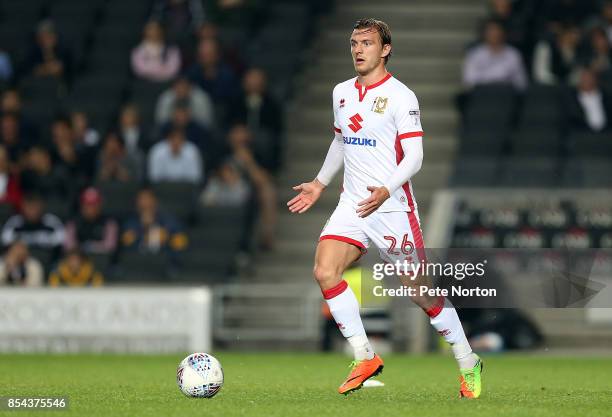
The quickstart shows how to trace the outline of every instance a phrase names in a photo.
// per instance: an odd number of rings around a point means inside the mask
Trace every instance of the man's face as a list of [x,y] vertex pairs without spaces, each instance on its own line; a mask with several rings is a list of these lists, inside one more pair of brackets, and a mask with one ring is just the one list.
[[23,215],[27,221],[33,223],[37,222],[41,219],[43,210],[42,202],[35,200],[25,200],[22,206]]
[[208,39],[204,39],[206,40],[201,41],[198,48],[198,56],[200,64],[206,66],[213,66],[217,64],[219,60],[219,54],[218,47],[216,41]]
[[63,122],[55,122],[52,127],[52,133],[53,139],[55,143],[64,143],[68,142],[68,143],[72,141],[72,132],[70,126]]
[[154,195],[148,191],[142,191],[138,196],[137,202],[137,206],[138,210],[141,215],[153,213],[156,211],[157,203],[156,199]]
[[365,75],[371,72],[384,62],[384,57],[392,50],[390,45],[383,45],[380,36],[375,28],[367,28],[363,29],[355,29],[350,37],[351,53],[355,70],[360,75]]
[[612,24],[612,2],[607,2],[609,3],[605,3],[605,4],[602,11],[602,15],[607,22],[611,24]]
[[120,123],[122,128],[128,128],[138,126],[139,123],[138,118],[138,114],[136,110],[132,107],[126,107],[121,113],[120,119]]
[[228,140],[232,147],[237,148],[239,147],[248,146],[251,138],[249,130],[244,126],[239,125],[232,128],[228,135]]
[[578,86],[579,90],[587,92],[593,91],[593,90],[597,89],[597,80],[595,74],[591,71],[587,70],[583,70],[580,75]]
[[512,12],[512,4],[510,0],[492,0],[492,7],[496,14],[500,16],[505,17],[510,16]]
[[184,128],[184,127],[188,125],[191,120],[191,116],[190,112],[188,108],[180,107],[175,109],[173,116],[173,121],[176,126]]
[[68,267],[69,267],[71,271],[76,272],[80,269],[82,262],[82,261],[81,257],[77,254],[71,253],[66,259],[66,263]]
[[57,40],[56,34],[50,31],[43,31],[38,35],[39,45],[44,49],[50,49],[54,47],[55,47]]
[[191,87],[191,86],[188,80],[182,78],[178,80],[177,80],[174,86],[174,90],[177,97],[178,98],[183,99],[188,97],[190,93]]
[[5,148],[4,147],[0,147],[0,173],[4,173],[8,172],[9,160],[7,152]]
[[2,97],[2,102],[1,107],[4,112],[19,112],[21,109],[21,103],[19,95],[14,90],[8,90]]
[[3,117],[1,122],[0,127],[3,139],[4,139],[5,143],[12,144],[16,143],[18,140],[18,124],[16,119],[9,115],[5,115],[7,116]]
[[87,203],[82,205],[81,211],[84,218],[91,221],[97,219],[101,211],[101,204],[99,203]]
[[502,45],[505,40],[505,34],[503,28],[499,25],[495,23],[491,23],[486,26],[484,38],[486,44],[492,47],[496,47]]
[[185,141],[183,136],[181,133],[175,132],[170,135],[169,140],[170,148],[172,153],[175,154],[179,154],[183,146]]
[[264,93],[266,89],[266,78],[264,73],[260,70],[256,69],[252,69],[245,74],[243,83],[245,91],[249,94],[256,94],[260,95]]

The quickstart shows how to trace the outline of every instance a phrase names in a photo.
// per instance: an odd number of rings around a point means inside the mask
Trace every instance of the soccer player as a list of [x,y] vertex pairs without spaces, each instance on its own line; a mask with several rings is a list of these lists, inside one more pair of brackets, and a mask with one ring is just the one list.
[[[414,93],[385,69],[392,52],[391,35],[387,23],[373,19],[360,19],[354,26],[350,39],[350,49],[357,76],[339,84],[333,89],[334,137],[322,167],[315,180],[292,187],[300,193],[286,204],[292,213],[303,213],[313,206],[337,172],[344,165],[343,189],[338,205],[321,233],[315,256],[314,276],[340,330],[354,350],[355,360],[349,375],[339,388],[339,393],[346,394],[362,387],[363,382],[381,372],[383,368],[383,361],[372,349],[360,318],[359,305],[354,293],[342,278],[343,272],[364,253],[371,243],[378,248],[382,259],[388,262],[409,259],[416,263],[425,261],[423,250],[424,246],[417,208],[410,180],[420,169],[423,157],[422,142],[423,135],[418,102]],[[447,299],[437,297],[421,296],[412,298],[428,315],[433,326],[451,346],[460,370],[460,397],[475,398],[480,395],[482,362],[470,347],[455,309]],[[406,281],[405,285],[422,285],[420,279]]]

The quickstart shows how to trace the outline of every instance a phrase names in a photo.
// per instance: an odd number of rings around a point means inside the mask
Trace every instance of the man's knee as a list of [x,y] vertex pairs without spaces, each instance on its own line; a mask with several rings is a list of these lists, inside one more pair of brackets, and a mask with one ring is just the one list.
[[314,268],[313,274],[314,278],[321,287],[325,289],[330,288],[337,284],[341,279],[341,271],[334,267],[325,265],[317,264]]

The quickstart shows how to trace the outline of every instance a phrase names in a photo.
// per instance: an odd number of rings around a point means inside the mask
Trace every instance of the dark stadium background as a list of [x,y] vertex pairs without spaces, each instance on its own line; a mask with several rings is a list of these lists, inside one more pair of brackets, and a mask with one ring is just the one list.
[[[338,201],[339,178],[309,213],[294,217],[284,208],[294,185],[314,178],[332,138],[331,90],[335,84],[355,75],[350,61],[348,37],[355,19],[372,16],[386,21],[392,29],[394,50],[388,68],[419,97],[424,131],[425,160],[413,182],[428,248],[591,250],[596,266],[590,280],[605,282],[612,273],[612,8],[607,0],[382,0],[378,1],[150,0],[0,0],[0,212],[2,252],[0,273],[0,351],[8,353],[39,352],[182,353],[195,350],[343,350],[342,340],[322,309],[320,293],[311,278],[314,249],[319,232]],[[579,358],[591,353],[610,353],[612,330],[609,308],[501,309],[493,308],[460,311],[470,337],[479,351],[567,352]],[[394,301],[365,311],[365,323],[380,351],[424,353],[441,349],[422,312]],[[600,306],[612,307],[606,288],[600,294]],[[172,148],[180,152],[179,162],[169,157]],[[492,47],[504,53],[488,54]]]

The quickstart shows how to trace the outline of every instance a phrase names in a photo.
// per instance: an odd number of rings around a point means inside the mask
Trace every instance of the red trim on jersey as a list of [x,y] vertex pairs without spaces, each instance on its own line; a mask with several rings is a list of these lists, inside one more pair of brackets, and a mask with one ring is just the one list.
[[434,318],[439,315],[442,310],[444,307],[445,302],[445,298],[442,296],[440,296],[434,305],[428,309],[425,310],[425,312],[430,318]]
[[427,259],[425,251],[425,247],[421,229],[420,224],[414,212],[411,211],[407,213],[409,223],[411,230],[417,256],[420,262],[423,263],[427,262]]
[[338,235],[324,235],[319,238],[319,241],[327,240],[332,239],[330,240],[335,240],[351,244],[357,247],[358,247],[364,254],[367,250],[364,244],[354,239]]
[[335,133],[342,133],[341,129],[337,128],[338,127],[333,126],[333,129]]
[[323,295],[324,299],[328,300],[333,298],[339,295],[345,291],[348,287],[348,283],[344,280],[342,280],[338,285],[332,288],[325,290],[322,289],[321,291]]
[[[399,135],[397,135],[395,143],[396,158],[396,162],[398,166],[404,157],[404,154]],[[409,183],[406,183],[401,186],[406,195],[407,200],[410,211],[414,211],[414,203],[411,190],[410,191]]]
[[370,90],[379,86],[385,82],[392,77],[392,73],[387,73],[384,78],[375,83],[368,86],[363,86],[359,83],[358,78],[356,78],[354,86],[359,92],[359,101],[362,102],[368,90]]
[[401,134],[398,134],[397,139],[400,140],[408,138],[418,137],[422,137],[424,133],[422,132],[424,131],[418,131],[414,132],[410,132]]

